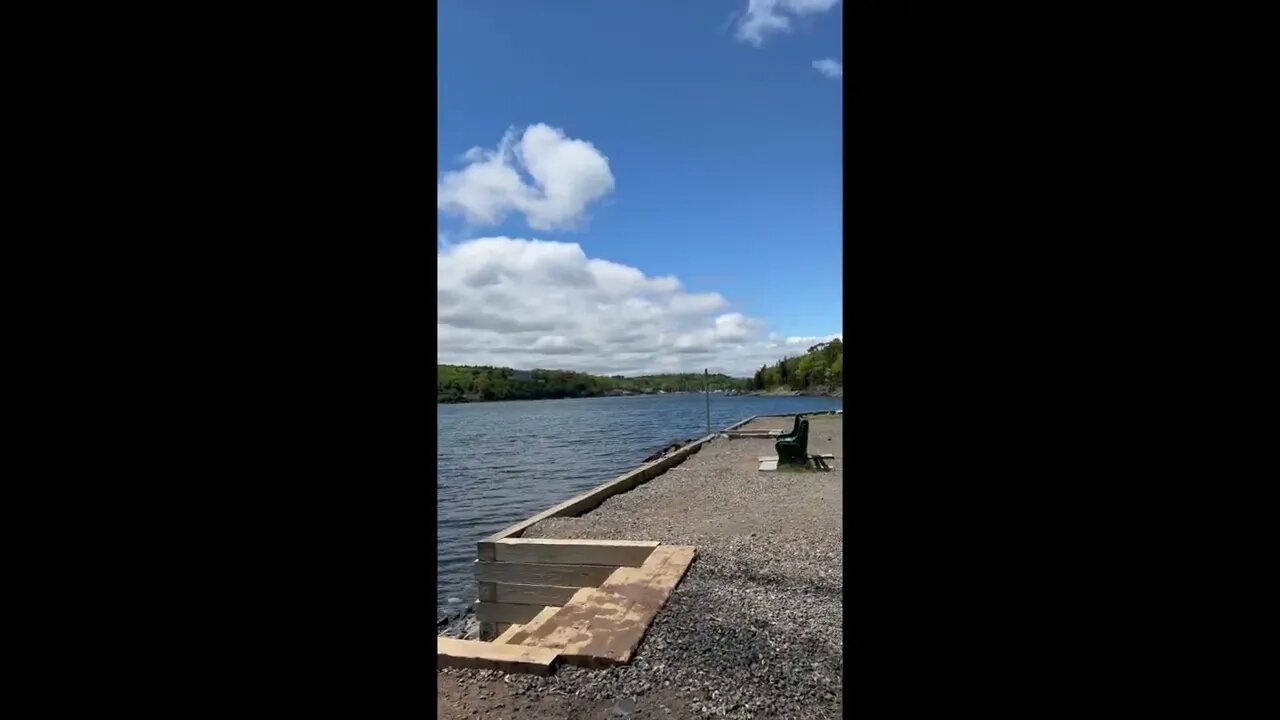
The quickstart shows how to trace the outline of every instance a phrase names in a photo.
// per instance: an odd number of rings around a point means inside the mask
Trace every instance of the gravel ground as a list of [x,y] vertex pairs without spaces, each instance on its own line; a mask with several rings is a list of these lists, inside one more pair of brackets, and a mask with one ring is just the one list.
[[[583,517],[550,519],[531,527],[524,537],[652,540],[697,547],[696,560],[650,627],[630,665],[594,671],[564,665],[550,678],[487,671],[439,670],[437,711],[441,717],[622,718],[836,718],[842,715],[843,662],[842,657],[842,416],[811,417],[810,452],[834,452],[833,472],[758,472],[758,456],[775,455],[772,440],[715,440],[678,467],[629,492],[614,497]],[[760,418],[745,427],[790,429],[791,418]]]

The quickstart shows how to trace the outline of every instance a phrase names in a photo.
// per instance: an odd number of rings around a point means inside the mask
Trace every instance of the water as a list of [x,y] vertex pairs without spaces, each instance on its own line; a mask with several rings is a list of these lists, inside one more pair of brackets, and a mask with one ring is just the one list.
[[[644,459],[673,439],[699,438],[706,434],[704,395],[696,394],[503,402],[438,405],[437,615],[458,610],[475,599],[473,565],[477,541],[641,465]],[[727,397],[711,395],[711,423],[715,431],[754,415],[776,415],[844,408],[842,399],[822,397]]]

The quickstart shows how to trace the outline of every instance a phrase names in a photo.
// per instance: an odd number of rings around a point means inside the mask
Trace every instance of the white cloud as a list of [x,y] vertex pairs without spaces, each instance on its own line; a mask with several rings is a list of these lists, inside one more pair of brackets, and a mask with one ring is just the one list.
[[635,268],[587,256],[577,243],[490,237],[456,243],[438,250],[438,287],[437,354],[439,363],[576,370],[604,374],[640,374],[710,370],[744,377],[784,356],[803,353],[809,345],[792,342],[811,338],[789,338],[782,344],[775,333],[766,337],[763,322],[730,310],[727,300],[717,293],[689,293],[675,276],[650,277]]
[[791,29],[791,17],[826,12],[835,6],[839,0],[748,0],[746,12],[738,26],[737,36],[740,40],[756,46],[761,46],[769,34],[787,32]]
[[[463,216],[473,226],[496,226],[512,211],[522,213],[530,227],[541,230],[576,227],[584,220],[587,206],[614,190],[614,180],[607,158],[589,142],[567,137],[563,131],[540,123],[529,127],[519,134],[513,129],[506,133],[495,150],[473,147],[461,158],[468,164],[460,170],[445,173],[439,178],[437,188],[438,210]],[[533,181],[527,183],[521,171]]]
[[833,59],[823,59],[813,61],[812,66],[819,72],[831,78],[838,78],[842,76],[842,63]]
[[800,337],[794,336],[786,338],[785,343],[788,345],[803,346],[804,350],[815,344],[829,342],[838,338],[842,339],[842,332],[824,336],[806,336]]

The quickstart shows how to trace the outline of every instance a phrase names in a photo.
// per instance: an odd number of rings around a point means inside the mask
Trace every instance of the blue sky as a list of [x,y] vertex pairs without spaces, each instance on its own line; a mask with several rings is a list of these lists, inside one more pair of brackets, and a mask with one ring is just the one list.
[[[715,0],[624,3],[577,0],[442,0],[438,10],[438,239],[441,286],[439,361],[631,372],[712,367],[739,373],[770,355],[796,354],[809,339],[842,334],[842,77],[841,3],[830,0]],[[657,309],[683,307],[678,320],[659,319]]]

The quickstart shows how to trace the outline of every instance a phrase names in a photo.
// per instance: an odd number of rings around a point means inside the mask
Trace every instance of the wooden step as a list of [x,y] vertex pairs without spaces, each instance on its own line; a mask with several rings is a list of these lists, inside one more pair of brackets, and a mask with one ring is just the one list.
[[511,636],[508,641],[511,644],[523,644],[526,639],[539,628],[555,616],[562,608],[548,606],[530,621],[521,627],[519,631]]
[[437,667],[458,667],[500,670],[506,672],[523,672],[541,675],[549,675],[558,655],[556,651],[538,647],[494,643],[437,637]]
[[513,644],[520,644],[510,642],[512,637],[521,630],[524,626],[519,624],[510,624],[504,631],[493,640],[494,643]]

